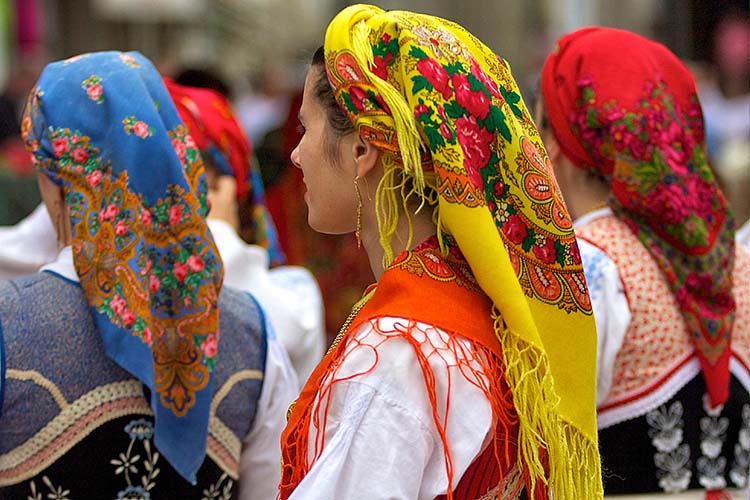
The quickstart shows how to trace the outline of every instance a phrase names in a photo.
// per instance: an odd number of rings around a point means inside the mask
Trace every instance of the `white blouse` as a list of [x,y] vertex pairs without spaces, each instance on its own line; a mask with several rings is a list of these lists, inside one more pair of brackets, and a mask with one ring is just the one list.
[[750,220],[747,220],[741,228],[737,230],[736,235],[736,240],[737,244],[743,247],[746,251],[750,252]]
[[468,373],[457,366],[457,359],[464,360],[477,369],[476,354],[467,340],[460,338],[455,345],[449,345],[449,338],[445,332],[424,323],[409,324],[407,319],[388,317],[363,324],[348,342],[342,364],[322,383],[325,388],[333,378],[339,380],[333,386],[327,408],[322,403],[319,415],[325,428],[310,431],[309,458],[312,464],[311,469],[292,494],[292,500],[343,499],[373,500],[377,499],[432,500],[448,490],[443,444],[436,428],[423,374],[412,346],[404,339],[389,334],[410,330],[428,360],[436,390],[440,420],[447,423],[447,440],[453,464],[453,488],[490,438],[493,418],[489,402]]
[[261,247],[245,243],[230,225],[221,220],[209,218],[207,221],[225,267],[224,284],[249,292],[256,298],[268,316],[280,341],[286,350],[297,373],[300,384],[304,383],[324,354],[326,340],[325,335],[323,302],[321,292],[313,275],[305,268],[298,266],[281,266],[269,271],[268,252]]
[[[298,385],[297,378],[285,350],[273,333],[273,329],[266,321],[267,339],[267,352],[263,383],[252,429],[244,439],[240,460],[239,500],[268,500],[276,497],[280,475],[280,436],[286,424],[286,412],[288,407],[298,394]],[[51,271],[71,281],[78,283],[79,279],[73,263],[72,249],[69,245],[61,251],[55,261],[42,267],[41,271]]]
[[[584,269],[584,273],[589,290],[595,319],[597,334],[597,404],[603,403],[611,388],[615,358],[621,348],[631,318],[631,314],[622,282],[615,264],[606,253],[583,239],[577,239]],[[598,218],[613,214],[611,209],[606,207],[588,213],[574,221],[574,230]]]

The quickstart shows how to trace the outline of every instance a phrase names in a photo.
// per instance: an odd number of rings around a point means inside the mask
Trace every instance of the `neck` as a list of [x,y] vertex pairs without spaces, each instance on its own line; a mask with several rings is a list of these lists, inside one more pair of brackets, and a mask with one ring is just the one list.
[[[394,257],[405,250],[409,250],[436,233],[436,227],[432,220],[432,209],[425,206],[418,214],[411,214],[412,238],[409,242],[409,224],[405,215],[401,209],[399,213],[399,217],[396,231],[391,240],[391,244]],[[378,281],[383,272],[383,261],[384,251],[380,243],[374,206],[372,210],[367,212],[372,216],[367,218],[363,212],[361,240],[369,259],[374,278]]]
[[596,209],[606,207],[609,194],[609,189],[596,178],[587,177],[579,183],[577,188],[573,195],[565,199],[566,204],[573,220],[577,219],[590,212]]

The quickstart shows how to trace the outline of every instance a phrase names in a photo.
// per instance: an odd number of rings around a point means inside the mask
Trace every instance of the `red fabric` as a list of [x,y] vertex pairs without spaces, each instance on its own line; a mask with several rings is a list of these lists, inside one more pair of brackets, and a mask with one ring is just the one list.
[[250,144],[236,119],[228,101],[218,93],[209,89],[183,86],[165,78],[164,82],[172,98],[180,116],[201,151],[205,151],[211,146],[216,147],[227,160],[234,176],[237,180],[237,198],[241,199],[250,189],[250,168],[251,148]]
[[712,406],[724,403],[728,399],[730,337],[735,311],[731,277],[734,255],[734,218],[706,160],[703,118],[693,77],[687,68],[664,46],[630,32],[608,28],[585,28],[562,37],[546,61],[542,73],[542,93],[551,128],[564,155],[576,166],[596,173],[609,183],[611,194],[609,203],[616,215],[623,220],[656,259],[677,300],[700,359]]

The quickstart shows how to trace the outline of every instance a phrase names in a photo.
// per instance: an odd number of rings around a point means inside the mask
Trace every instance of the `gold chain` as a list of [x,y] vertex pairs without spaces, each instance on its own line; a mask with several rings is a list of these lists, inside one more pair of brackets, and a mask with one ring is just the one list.
[[357,315],[374,294],[375,289],[373,289],[360,299],[353,307],[329,348],[326,354],[330,353],[334,349],[338,346],[349,327]]
[[584,217],[583,216],[593,212],[604,208],[608,206],[608,204],[607,199],[603,201],[599,202],[591,206],[576,218],[579,218]]
[[[338,345],[354,319],[364,306],[374,294],[376,288],[374,288],[360,299],[353,307],[332,343],[328,349],[326,355],[330,354]],[[296,398],[289,406],[287,410],[286,417],[288,421],[297,403]]]

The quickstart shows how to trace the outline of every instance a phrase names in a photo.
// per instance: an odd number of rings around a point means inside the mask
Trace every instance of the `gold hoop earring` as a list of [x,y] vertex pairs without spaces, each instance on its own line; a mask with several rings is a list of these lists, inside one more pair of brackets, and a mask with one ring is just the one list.
[[362,227],[361,220],[362,204],[362,200],[360,190],[358,184],[359,177],[357,174],[354,179],[354,183],[355,189],[357,195],[358,201],[356,212],[356,222],[355,235],[357,242],[357,248],[360,249],[361,247],[361,231]]

